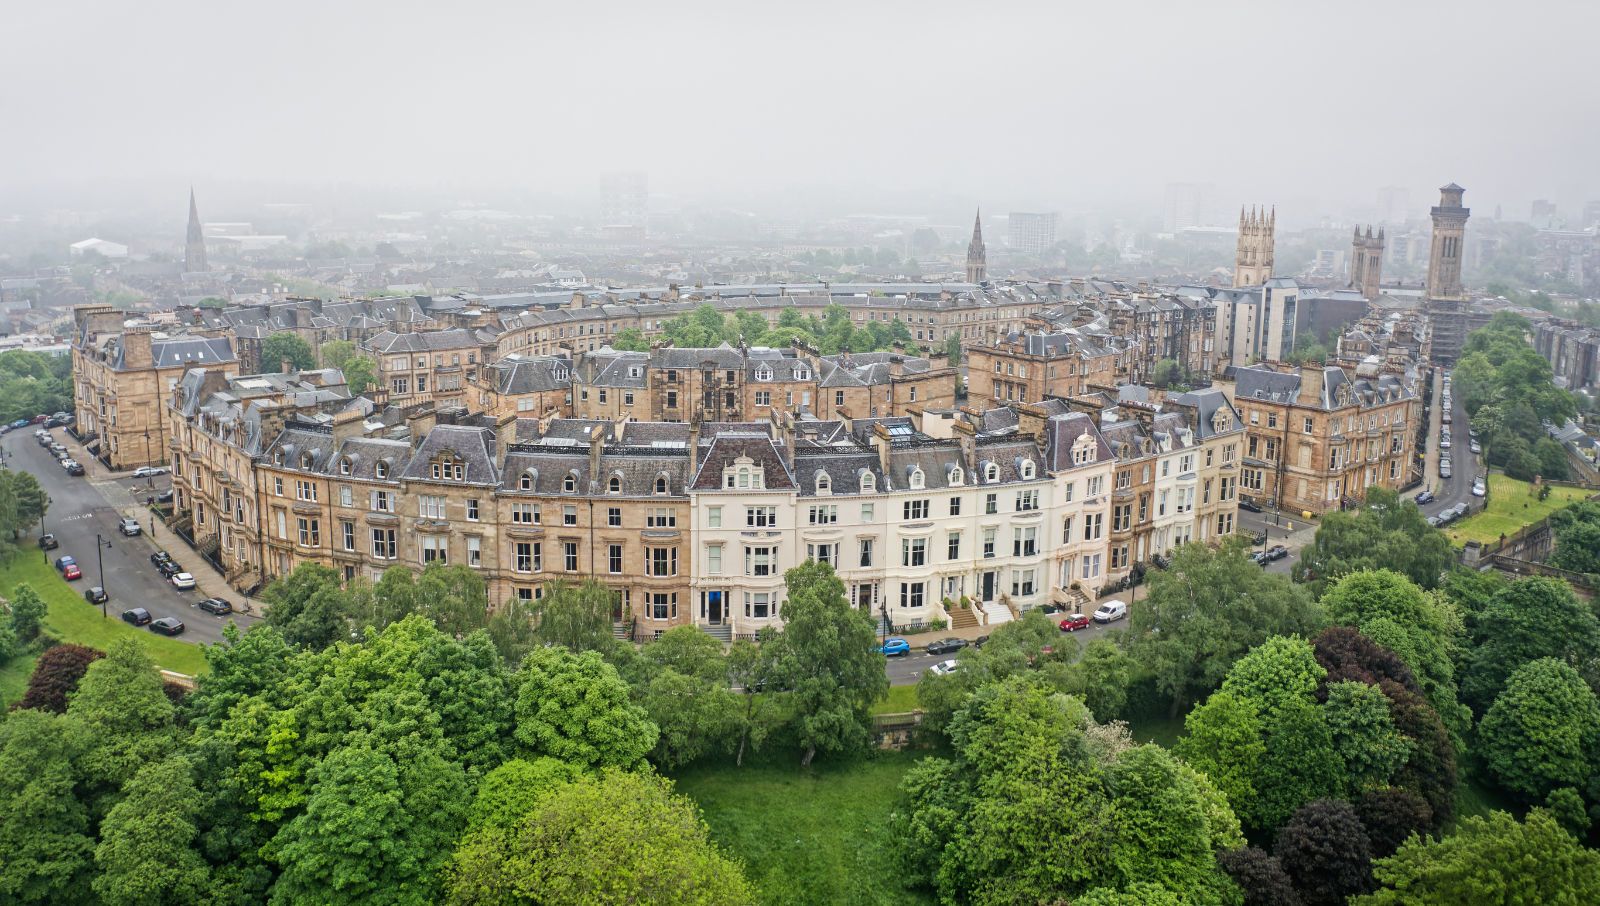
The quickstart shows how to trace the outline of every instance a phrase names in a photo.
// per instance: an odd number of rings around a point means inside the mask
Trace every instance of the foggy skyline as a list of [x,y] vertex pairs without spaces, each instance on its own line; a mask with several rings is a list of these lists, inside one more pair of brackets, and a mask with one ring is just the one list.
[[325,186],[406,193],[592,201],[602,171],[647,170],[652,195],[744,206],[824,205],[842,212],[881,208],[1021,210],[1129,205],[1158,213],[1167,182],[1211,183],[1222,206],[1272,202],[1303,219],[1374,205],[1379,186],[1405,186],[1419,215],[1443,182],[1462,183],[1474,208],[1525,216],[1529,199],[1549,198],[1566,209],[1600,195],[1592,164],[1600,141],[1600,88],[1585,59],[1600,10],[1584,3],[1175,3],[1072,5],[1006,3],[608,4],[292,2],[243,8],[219,4],[29,3],[0,9],[0,27],[14,37],[0,61],[0,114],[12,135],[0,157],[0,193],[25,203],[151,200],[210,185]]

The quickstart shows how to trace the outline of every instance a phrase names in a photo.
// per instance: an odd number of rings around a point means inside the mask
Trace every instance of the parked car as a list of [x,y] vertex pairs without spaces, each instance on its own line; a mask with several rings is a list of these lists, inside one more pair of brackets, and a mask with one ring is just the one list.
[[[882,654],[889,657],[903,656],[908,655],[911,649],[909,644],[904,638],[888,638],[879,649]],[[200,603],[201,609],[206,609],[209,602],[220,599],[208,599]],[[229,612],[226,610],[212,612],[224,613]],[[227,606],[227,602],[223,601],[223,605]]]
[[39,547],[43,550],[52,550],[59,548],[59,543],[56,537],[53,533],[46,533],[38,539]]
[[1448,408],[1443,414],[1442,419],[1443,423],[1448,425],[1452,423],[1452,415]]
[[40,414],[33,417],[29,420],[29,423],[36,424],[41,424],[49,417],[45,414]]
[[76,561],[71,555],[64,555],[59,557],[54,561],[54,565],[57,570],[64,572],[67,567],[75,565]]
[[976,648],[980,648],[990,639],[989,635],[982,635],[973,640],[972,647]]
[[157,569],[164,578],[169,579],[178,574],[184,572],[183,568],[174,560],[169,558],[157,563]]
[[142,524],[136,519],[124,517],[119,524],[119,531],[125,536],[136,536],[142,534]]
[[935,675],[946,676],[959,670],[959,662],[953,659],[948,659],[933,665],[930,669]]
[[1481,497],[1486,497],[1486,484],[1482,478],[1479,478],[1474,481],[1471,491],[1474,496]]
[[94,586],[85,591],[84,595],[86,600],[91,604],[99,604],[108,600],[109,596],[103,587],[99,586]]
[[1251,533],[1247,536],[1250,546],[1259,546],[1264,545],[1267,539],[1267,534],[1263,531],[1256,531]]
[[1128,611],[1127,603],[1119,599],[1114,599],[1101,605],[1094,611],[1093,620],[1098,623],[1106,623],[1125,618]]
[[1478,441],[1472,440],[1469,444],[1469,449],[1472,454],[1481,454],[1481,446]]
[[62,572],[63,579],[69,581],[74,581],[82,578],[82,573],[80,568],[75,564],[66,567]]
[[1436,499],[1435,495],[1430,491],[1424,490],[1415,496],[1415,502],[1419,505],[1423,505],[1432,502]]
[[1091,624],[1090,618],[1086,615],[1080,613],[1069,615],[1060,621],[1059,628],[1063,631],[1072,632],[1089,628]]
[[224,599],[218,598],[205,598],[198,603],[199,610],[216,615],[225,615],[231,613],[233,609],[230,602]]
[[159,564],[173,559],[169,553],[163,550],[158,550],[151,555],[149,559],[152,564]]
[[1439,472],[1441,477],[1447,479],[1452,478],[1452,464],[1450,458],[1441,458],[1439,465]]
[[153,477],[166,474],[168,469],[161,467],[143,466],[136,469],[133,473],[133,477],[138,478],[142,478]]
[[196,585],[196,581],[191,573],[183,572],[178,572],[170,576],[169,580],[176,589],[183,590],[193,589]]
[[150,613],[144,608],[132,608],[122,612],[121,617],[123,620],[137,626],[149,624],[153,619]]
[[85,467],[75,461],[68,461],[63,465],[68,474],[75,477],[83,477],[86,473]]
[[1286,546],[1281,545],[1275,545],[1266,551],[1267,556],[1270,561],[1276,561],[1288,557],[1290,552]]
[[929,655],[952,654],[964,648],[969,644],[967,640],[955,637],[950,637],[930,643],[924,648]]
[[30,423],[28,419],[18,419],[9,423],[9,427],[13,429],[18,429],[26,426]]
[[169,489],[161,492],[155,496],[156,503],[165,504],[173,502],[174,496],[173,491]]
[[1425,521],[1431,527],[1437,528],[1441,525],[1440,516],[1434,515],[1436,516],[1428,516]]
[[1241,496],[1238,500],[1238,508],[1244,510],[1257,513],[1262,512],[1262,507],[1251,499]]
[[182,634],[185,630],[185,626],[179,619],[167,617],[156,620],[149,624],[150,631],[169,636],[176,636]]
[[1265,550],[1260,550],[1250,553],[1250,561],[1263,568],[1265,568],[1271,562]]
[[1446,436],[1441,438],[1439,446],[1443,450],[1450,450],[1452,445],[1450,438]]

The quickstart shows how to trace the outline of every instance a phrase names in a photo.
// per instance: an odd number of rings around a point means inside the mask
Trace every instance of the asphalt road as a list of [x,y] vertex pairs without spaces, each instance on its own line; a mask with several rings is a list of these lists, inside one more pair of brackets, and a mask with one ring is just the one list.
[[[957,659],[970,648],[951,654],[928,655],[920,646],[915,646],[908,655],[885,658],[886,672],[892,685],[914,685],[924,672],[935,664],[948,659]],[[1083,646],[1110,630],[1125,627],[1127,620],[1120,620],[1110,624],[1092,624],[1087,629],[1059,633],[1065,639],[1075,639],[1079,645]],[[1051,618],[1058,623],[1063,614],[1055,614]],[[1132,600],[1127,593],[1123,593],[1123,600]]]
[[[88,455],[59,428],[51,432],[59,442],[67,443],[76,458],[92,470],[87,477],[71,477],[45,448],[38,445],[31,426],[7,434],[0,441],[7,467],[32,473],[52,499],[44,523],[44,531],[56,534],[60,547],[46,553],[49,561],[63,555],[73,555],[83,572],[83,578],[69,583],[79,595],[96,584],[104,585],[111,595],[105,609],[110,619],[118,619],[122,610],[144,606],[154,618],[175,617],[186,625],[180,639],[197,643],[218,642],[228,619],[237,619],[243,629],[255,619],[248,616],[219,617],[200,611],[195,604],[207,595],[200,590],[179,591],[160,575],[148,557],[157,549],[146,534],[125,538],[117,527],[123,514],[139,518],[148,532],[152,516],[140,506],[145,496],[167,488],[167,475],[154,479],[154,491],[147,479],[115,478],[90,464]],[[163,528],[162,537],[173,544],[168,551],[184,566],[198,560],[198,555]],[[96,532],[109,541],[111,546],[101,551],[104,577],[99,576],[96,554]],[[33,540],[29,540],[24,556],[42,556]],[[238,602],[220,587],[210,593]]]
[[[1435,500],[1421,507],[1425,515],[1435,515],[1460,502],[1468,503],[1470,515],[1484,508],[1485,499],[1471,495],[1473,480],[1477,477],[1486,474],[1479,455],[1470,453],[1469,419],[1460,398],[1452,395],[1452,448],[1446,452],[1439,449],[1442,424],[1437,410],[1442,400],[1442,378],[1436,376],[1435,390],[1429,415],[1428,453],[1431,461],[1445,454],[1452,460],[1452,475],[1450,479],[1436,478],[1426,485],[1437,495]],[[1429,473],[1434,475],[1435,469],[1430,461]]]

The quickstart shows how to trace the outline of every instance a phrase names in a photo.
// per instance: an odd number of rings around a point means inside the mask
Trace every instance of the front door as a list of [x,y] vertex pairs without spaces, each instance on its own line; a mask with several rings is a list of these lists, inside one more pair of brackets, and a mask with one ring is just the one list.
[[981,600],[986,603],[994,601],[994,597],[996,577],[996,571],[985,571],[981,577]]
[[723,620],[723,591],[707,591],[706,596],[706,618],[709,625],[720,625]]

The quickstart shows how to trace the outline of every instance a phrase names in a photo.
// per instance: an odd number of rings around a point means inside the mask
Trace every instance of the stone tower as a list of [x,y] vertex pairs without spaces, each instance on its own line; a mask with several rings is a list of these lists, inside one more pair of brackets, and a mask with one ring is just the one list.
[[1380,227],[1375,237],[1370,224],[1364,234],[1359,226],[1355,227],[1350,260],[1348,287],[1360,291],[1362,296],[1370,301],[1374,301],[1378,298],[1385,244],[1384,228]]
[[981,209],[976,214],[972,237],[968,246],[966,262],[966,279],[968,283],[983,283],[986,279],[986,248],[982,237],[981,216]]
[[208,270],[204,235],[197,209],[194,191],[191,186],[191,193],[185,252],[185,272],[203,272]]
[[1431,208],[1432,228],[1432,240],[1428,273],[1427,293],[1428,299],[1449,300],[1465,300],[1461,270],[1466,225],[1471,210],[1461,205],[1465,189],[1453,183],[1441,188],[1440,204]]
[[1261,286],[1272,276],[1274,255],[1275,207],[1264,215],[1252,206],[1247,216],[1245,209],[1241,206],[1236,253],[1236,264],[1233,284],[1234,288]]

